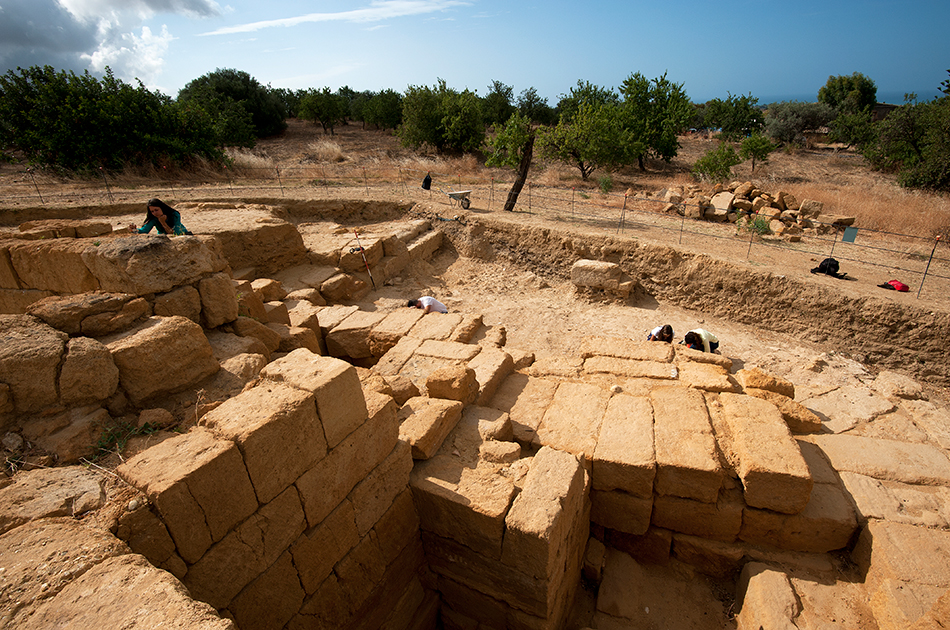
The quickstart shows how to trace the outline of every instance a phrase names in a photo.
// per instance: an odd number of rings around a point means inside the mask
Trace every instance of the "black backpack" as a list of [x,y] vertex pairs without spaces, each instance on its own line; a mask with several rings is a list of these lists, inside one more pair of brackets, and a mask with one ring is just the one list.
[[827,258],[822,260],[818,267],[811,269],[811,273],[816,274],[823,274],[832,276],[838,278],[843,278],[846,274],[843,273],[839,274],[839,264],[837,260],[833,258]]

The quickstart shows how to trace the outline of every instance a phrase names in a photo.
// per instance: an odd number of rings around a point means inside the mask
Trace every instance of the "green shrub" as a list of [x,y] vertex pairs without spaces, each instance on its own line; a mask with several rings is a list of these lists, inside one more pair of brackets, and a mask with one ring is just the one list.
[[746,215],[738,219],[736,223],[736,233],[738,234],[743,231],[760,235],[771,233],[769,226],[769,220],[756,214],[754,215]]
[[605,174],[598,179],[599,187],[601,192],[605,195],[609,194],[613,190],[614,183],[611,175]]
[[698,177],[713,181],[721,181],[730,177],[732,167],[743,161],[730,143],[721,143],[718,148],[709,151],[695,162],[692,172]]

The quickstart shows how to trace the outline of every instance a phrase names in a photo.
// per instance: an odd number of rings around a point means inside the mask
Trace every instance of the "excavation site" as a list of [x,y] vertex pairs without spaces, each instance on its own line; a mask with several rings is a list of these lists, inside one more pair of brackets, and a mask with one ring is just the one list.
[[[0,628],[169,628],[262,630],[691,629],[934,629],[950,624],[950,364],[950,315],[945,296],[878,289],[879,278],[853,264],[849,280],[809,272],[819,261],[788,251],[746,255],[749,237],[736,235],[735,246],[653,239],[647,227],[591,224],[499,209],[473,193],[470,207],[417,190],[368,199],[357,189],[338,196],[200,194],[175,203],[191,235],[131,234],[127,225],[141,221],[146,192],[108,204],[51,208],[26,204],[0,211],[0,425],[6,473],[0,477]],[[719,350],[694,349],[680,342],[696,328],[713,333]],[[436,299],[448,312],[409,306],[422,296]],[[648,341],[648,333],[667,324],[673,341]]]

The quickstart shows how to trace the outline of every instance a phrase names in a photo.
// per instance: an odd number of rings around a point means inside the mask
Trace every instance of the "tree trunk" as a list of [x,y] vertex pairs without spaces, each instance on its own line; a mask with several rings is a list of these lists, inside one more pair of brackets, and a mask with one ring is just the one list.
[[535,134],[533,131],[529,136],[522,150],[522,155],[515,180],[509,192],[504,208],[505,211],[513,211],[521,191],[526,180],[532,159],[533,150],[533,146],[535,139]]

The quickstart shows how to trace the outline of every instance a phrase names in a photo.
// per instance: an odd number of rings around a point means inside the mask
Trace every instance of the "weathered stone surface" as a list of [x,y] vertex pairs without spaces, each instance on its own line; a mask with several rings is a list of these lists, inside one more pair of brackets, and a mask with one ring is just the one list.
[[210,274],[222,271],[227,263],[222,259],[198,237],[187,236],[172,238],[155,235],[135,235],[108,239],[101,246],[87,248],[82,253],[82,260],[99,282],[99,287],[104,291],[123,291],[137,295],[167,292],[182,285],[191,284]]
[[52,327],[72,335],[80,334],[83,320],[90,316],[109,312],[114,313],[120,311],[123,305],[136,297],[130,294],[122,293],[107,293],[96,291],[77,294],[60,296],[51,296],[37,301],[30,305],[27,311],[48,324]]
[[[728,369],[716,364],[693,361],[681,361],[678,365],[678,379],[681,385],[692,388],[713,392],[736,392],[740,389],[734,378],[729,373]],[[700,353],[696,351],[691,351],[700,354],[714,356],[709,353]]]
[[301,535],[290,549],[305,592],[309,595],[315,592],[319,586],[330,574],[334,565],[342,559],[360,540],[356,529],[355,516],[352,503],[345,500],[320,524]]
[[402,338],[406,336],[411,329],[425,314],[421,309],[409,308],[398,308],[386,314],[384,318],[375,325],[371,331],[369,343],[373,356],[383,356]]
[[581,383],[564,382],[559,385],[537,431],[538,440],[540,444],[588,458],[593,455],[611,392],[598,386]]
[[513,370],[513,360],[509,354],[500,348],[486,347],[468,362],[468,367],[474,370],[477,382],[479,385],[476,403],[485,406],[493,396],[502,382]]
[[654,389],[650,396],[654,412],[654,428],[657,467],[656,490],[660,494],[690,498],[707,503],[715,503],[722,483],[723,473],[718,456],[717,448],[704,398],[699,391],[680,387],[663,387]]
[[634,378],[673,379],[675,373],[669,363],[625,359],[612,357],[596,356],[584,360],[584,371],[589,374],[606,374]]
[[892,402],[867,389],[845,386],[821,395],[799,401],[805,406],[822,417],[825,428],[831,432],[838,433],[847,431],[862,423],[870,421],[879,416],[894,410],[895,406]]
[[382,356],[373,369],[386,377],[398,374],[422,343],[422,340],[409,337],[403,337],[391,348]]
[[753,388],[770,391],[780,394],[794,400],[795,394],[794,384],[787,380],[765,372],[758,368],[746,368],[737,371],[735,377],[743,388]]
[[442,246],[443,240],[443,235],[441,231],[436,230],[432,230],[411,241],[407,246],[409,255],[412,260],[428,260]]
[[852,472],[879,479],[921,485],[950,485],[950,462],[942,450],[927,444],[918,444],[870,438],[847,434],[805,436],[801,438],[815,444],[824,452],[836,470]]
[[383,313],[362,311],[356,311],[331,330],[325,337],[327,352],[332,356],[340,357],[365,358],[372,356],[370,344],[370,331],[387,316]]
[[202,417],[201,423],[219,435],[235,442],[240,449],[259,503],[263,504],[270,501],[327,454],[327,445],[312,394],[280,383],[273,383],[254,387],[225,402]]
[[617,289],[622,273],[619,264],[602,261],[582,259],[575,262],[571,268],[571,281],[575,286],[608,289]]
[[20,284],[17,288],[47,290],[63,294],[77,294],[102,288],[100,282],[95,273],[88,265],[87,256],[94,256],[101,250],[85,240],[57,239],[29,242],[20,242],[10,245],[9,252],[10,260]]
[[310,264],[298,265],[280,270],[270,274],[270,277],[279,282],[284,290],[288,291],[287,295],[278,299],[284,299],[296,291],[307,289],[318,289],[322,283],[337,273],[336,265],[339,260],[334,260],[333,266],[319,266]]
[[[449,341],[456,341],[462,343],[470,343],[477,333],[483,326],[483,316],[480,314],[463,314],[462,320],[450,336]],[[503,343],[498,345],[504,345]]]
[[378,264],[383,257],[384,253],[383,241],[379,237],[366,236],[359,239],[354,238],[345,244],[341,250],[339,264],[340,268],[348,272],[356,272],[365,271],[367,264],[371,268]]
[[864,527],[852,553],[852,558],[866,577],[865,582],[871,593],[886,579],[937,587],[944,589],[950,587],[950,567],[946,560],[950,551],[950,532],[903,524],[872,520]]
[[265,317],[264,322],[267,324],[278,324],[290,326],[291,322],[287,305],[281,301],[265,302],[264,305]]
[[5,533],[25,523],[45,518],[64,516],[77,516],[101,506],[106,498],[101,475],[84,468],[72,466],[18,472],[12,484],[0,489],[0,533]]
[[659,495],[655,498],[652,517],[652,525],[681,533],[726,542],[734,541],[738,535],[742,524],[744,503],[739,492],[723,490],[715,503],[707,503],[675,496]]
[[515,440],[524,445],[537,444],[537,432],[546,411],[552,402],[558,385],[555,381],[533,377],[519,373],[512,373],[503,382],[489,403],[491,407],[507,412],[511,421]]
[[822,432],[822,421],[817,415],[800,403],[774,391],[745,387],[743,393],[768,401],[778,408],[790,430],[795,434],[805,434]]
[[591,493],[591,521],[608,529],[635,535],[642,535],[647,532],[650,525],[653,508],[653,499],[635,496],[620,490],[601,490],[593,489]]
[[327,445],[332,449],[367,420],[366,405],[358,375],[352,365],[338,359],[317,355],[306,349],[298,349],[266,366],[261,372],[262,378],[285,383],[313,394],[321,424],[325,433]]
[[288,308],[291,327],[307,328],[313,331],[320,349],[319,354],[326,355],[326,347],[319,321],[319,308],[308,300],[302,299],[288,299],[284,301]]
[[671,362],[674,354],[672,345],[665,343],[643,342],[625,338],[587,336],[582,340],[580,354],[585,359],[597,356],[665,363]]
[[119,381],[119,372],[108,349],[98,341],[85,337],[78,337],[69,340],[65,359],[60,373],[59,384],[61,400],[66,405],[82,404],[106,399],[115,392]]
[[410,474],[413,467],[413,461],[408,443],[400,441],[380,464],[355,486],[349,495],[349,499],[354,505],[357,530],[361,537],[366,536],[369,531],[375,527],[384,514],[388,511],[396,497],[408,488]]
[[94,454],[97,441],[101,436],[104,428],[111,423],[111,418],[106,410],[96,405],[77,407],[26,424],[23,430],[24,436],[46,451],[55,455],[61,464],[73,464],[83,457],[90,457]]
[[283,269],[307,263],[307,252],[300,234],[294,225],[275,216],[264,208],[244,208],[240,213],[222,212],[216,217],[213,211],[202,212],[203,230],[215,236],[220,245],[223,255],[233,270],[253,266],[260,275],[269,275]]
[[444,313],[430,312],[418,320],[412,327],[409,332],[409,336],[425,340],[446,341],[451,338],[456,327],[462,323],[463,315],[456,313]]
[[419,397],[408,400],[400,409],[397,416],[400,422],[399,439],[408,442],[412,448],[412,458],[417,459],[427,459],[433,456],[460,418],[463,404],[457,401]]
[[143,496],[139,507],[131,511],[126,511],[119,516],[116,534],[120,539],[126,542],[133,551],[146,557],[153,565],[168,571],[180,579],[187,573],[187,566],[177,553],[174,542],[165,526],[157,515],[148,506]]
[[278,350],[281,342],[281,334],[269,328],[262,323],[247,317],[239,316],[228,328],[241,337],[250,337],[258,339],[266,348],[269,354]]
[[431,372],[426,379],[425,386],[429,398],[436,398],[459,401],[466,405],[474,404],[479,395],[479,383],[477,379],[475,370],[461,365],[448,365]]
[[370,288],[369,284],[357,277],[347,273],[339,273],[326,280],[319,288],[320,292],[329,303],[354,300],[359,300],[369,292]]
[[930,441],[945,449],[950,449],[950,411],[929,401],[906,400],[901,403],[901,408],[907,411],[911,416],[915,425],[925,431]]
[[285,551],[278,560],[255,579],[232,601],[228,608],[241,630],[268,630],[274,628],[282,628],[298,611],[303,603],[305,595],[290,553]]
[[724,369],[728,372],[731,371],[733,363],[731,359],[720,354],[706,352],[692,349],[684,345],[676,344],[673,346],[675,363],[681,368],[688,362],[709,364],[717,366]]
[[920,383],[905,375],[890,371],[882,371],[874,380],[872,387],[883,395],[888,398],[894,398],[915,400],[917,399],[926,398]]
[[882,481],[850,472],[843,471],[839,473],[842,482],[856,509],[859,521],[862,525],[872,518],[893,522],[946,529],[950,526],[950,489],[938,486],[921,486]]
[[159,318],[153,317],[129,332],[102,339],[112,354],[119,371],[120,383],[134,404],[140,404],[152,397],[182,390],[217,372],[220,367],[200,326],[182,317]]
[[592,459],[592,485],[595,490],[621,490],[637,497],[652,499],[656,465],[654,446],[653,409],[648,398],[625,395],[615,395],[609,401],[595,450]]
[[268,278],[259,278],[251,281],[251,287],[261,298],[262,302],[270,302],[281,301],[286,297],[287,293],[282,284],[279,280]]
[[857,527],[857,523],[852,505],[839,485],[817,484],[812,489],[810,501],[801,513],[794,515],[787,515],[765,510],[746,508],[739,538],[749,543],[786,550],[821,553],[843,548],[848,544]]
[[277,351],[289,353],[299,349],[305,349],[315,355],[322,355],[322,349],[317,336],[311,328],[303,328],[290,326],[278,323],[270,322],[265,326],[278,334],[280,338],[280,342]]
[[31,316],[23,315],[0,315],[0,338],[3,342],[0,346],[0,381],[8,385],[15,412],[22,413],[38,411],[59,401],[56,389],[58,366],[66,347],[67,335],[54,329]]
[[334,328],[351,315],[359,310],[358,306],[333,305],[320,309],[318,313],[319,322],[324,338]]
[[155,315],[164,317],[179,316],[185,317],[196,323],[201,323],[202,298],[197,288],[187,285],[159,296],[155,298],[153,310]]
[[270,352],[263,342],[255,337],[241,337],[230,332],[216,331],[207,331],[206,336],[212,348],[214,358],[219,362],[223,362],[233,357],[243,354],[259,354],[269,359]]
[[769,402],[748,396],[723,393],[720,398],[724,420],[730,431],[731,444],[735,448],[739,463],[737,472],[743,485],[745,501],[751,506],[791,514],[799,513],[808,503],[813,483],[808,467],[795,441],[777,408]]
[[239,312],[237,294],[230,276],[225,273],[218,273],[202,279],[197,283],[202,307],[202,320],[205,328],[214,328],[237,319]]
[[743,567],[737,586],[737,601],[739,609],[737,623],[739,628],[768,628],[778,630],[793,630],[798,627],[794,622],[803,608],[786,574],[762,563],[750,562]]
[[193,563],[202,557],[211,545],[225,536],[229,530],[252,514],[259,506],[239,450],[234,443],[216,437],[207,429],[199,427],[188,433],[165,440],[133,457],[120,466],[116,472],[129,483],[143,492],[157,509],[176,544],[178,552],[185,561]]
[[81,334],[91,337],[101,337],[129,329],[134,324],[151,315],[151,306],[145,298],[136,298],[127,302],[116,312],[109,312],[86,316],[81,323]]

